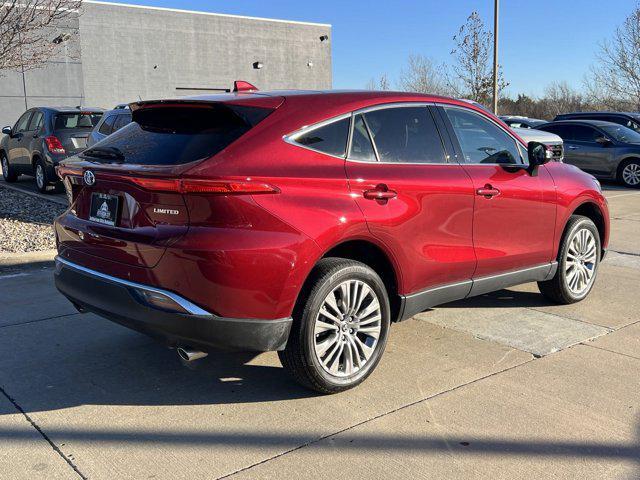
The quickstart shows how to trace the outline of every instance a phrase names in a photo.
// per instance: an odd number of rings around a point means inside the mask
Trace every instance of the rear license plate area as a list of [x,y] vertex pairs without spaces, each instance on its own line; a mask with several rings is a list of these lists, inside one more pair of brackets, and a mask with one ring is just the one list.
[[119,197],[115,195],[111,195],[102,193],[91,193],[91,203],[89,220],[106,225],[115,226],[117,221],[119,206]]

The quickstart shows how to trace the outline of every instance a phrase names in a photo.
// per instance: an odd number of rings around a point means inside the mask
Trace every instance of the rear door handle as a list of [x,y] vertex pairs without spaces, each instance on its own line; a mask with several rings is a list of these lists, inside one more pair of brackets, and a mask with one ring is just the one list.
[[364,198],[372,200],[388,200],[397,197],[397,192],[393,190],[389,190],[387,186],[383,184],[379,184],[381,185],[377,185],[375,189],[365,190],[363,193]]
[[491,198],[500,194],[500,190],[491,186],[489,183],[482,188],[478,188],[476,191],[477,195],[483,196],[486,198]]
[[568,149],[572,150],[576,150],[580,148],[577,146],[568,146]]

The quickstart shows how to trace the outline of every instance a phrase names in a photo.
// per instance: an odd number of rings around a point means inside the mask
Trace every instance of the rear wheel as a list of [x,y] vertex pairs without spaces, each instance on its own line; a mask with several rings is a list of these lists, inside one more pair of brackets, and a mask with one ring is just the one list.
[[18,176],[13,167],[9,163],[6,155],[3,151],[0,155],[0,160],[2,167],[2,171],[3,177],[5,181],[10,183],[16,181]]
[[618,179],[621,183],[627,187],[634,188],[640,188],[640,160],[636,159],[630,159],[625,161],[620,165],[618,175]]
[[539,289],[544,296],[559,304],[569,304],[577,302],[585,298],[591,290],[596,279],[600,258],[601,246],[599,233],[594,223],[588,217],[573,215],[568,222],[558,256],[558,269],[555,275],[550,281],[538,282]]
[[286,349],[279,353],[282,364],[298,382],[306,387],[322,393],[335,393],[352,388],[361,383],[376,367],[383,353],[387,339],[390,321],[390,310],[388,296],[383,282],[371,268],[359,262],[338,258],[328,258],[320,261],[312,273],[299,304],[294,312],[294,321]]
[[51,181],[48,176],[46,168],[42,160],[38,159],[35,164],[34,169],[34,175],[35,177],[37,190],[42,193],[48,193],[48,186],[50,185]]

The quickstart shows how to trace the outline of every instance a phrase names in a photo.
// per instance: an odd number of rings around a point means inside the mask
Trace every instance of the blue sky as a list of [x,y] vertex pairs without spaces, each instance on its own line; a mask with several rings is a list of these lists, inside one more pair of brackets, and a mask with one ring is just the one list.
[[[333,66],[333,88],[364,88],[369,79],[386,73],[394,84],[409,54],[423,54],[438,63],[449,61],[453,43],[451,38],[473,10],[478,10],[488,26],[492,27],[493,0],[388,0],[384,1],[340,0],[305,1],[295,0],[129,0],[136,4],[332,24]],[[501,0],[500,60],[506,80],[510,82],[508,94],[524,93],[537,96],[553,80],[566,81],[577,89],[582,88],[582,78],[595,59],[599,43],[610,37],[616,26],[620,25],[636,4],[632,0]]]

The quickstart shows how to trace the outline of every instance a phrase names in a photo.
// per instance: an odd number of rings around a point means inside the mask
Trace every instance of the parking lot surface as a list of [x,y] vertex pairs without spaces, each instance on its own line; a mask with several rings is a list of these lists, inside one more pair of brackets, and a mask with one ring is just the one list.
[[640,479],[640,192],[605,185],[612,215],[611,250],[589,299],[569,307],[549,304],[533,283],[436,308],[393,326],[384,359],[370,378],[358,388],[335,396],[318,396],[301,388],[285,375],[275,354],[217,353],[189,368],[182,365],[174,352],[141,335],[90,314],[80,315],[53,287],[51,267],[23,268],[0,272],[0,478],[96,478],[377,478],[526,479],[533,478]]

